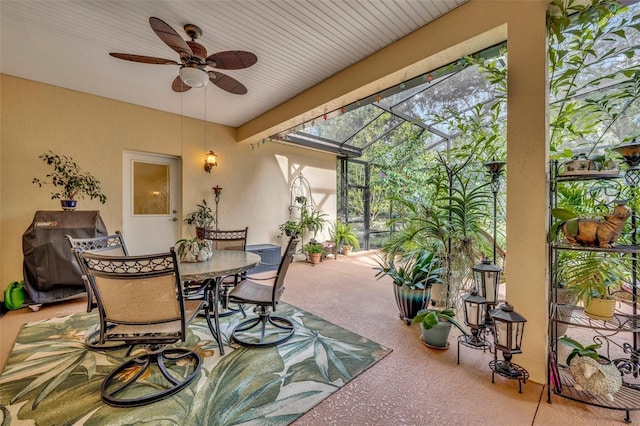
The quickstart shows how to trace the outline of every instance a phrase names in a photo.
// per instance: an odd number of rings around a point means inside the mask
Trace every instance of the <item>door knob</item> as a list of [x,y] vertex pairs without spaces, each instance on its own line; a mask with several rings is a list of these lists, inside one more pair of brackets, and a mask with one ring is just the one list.
[[173,222],[177,221],[177,218],[173,217],[175,218],[172,218],[172,221],[175,221]]

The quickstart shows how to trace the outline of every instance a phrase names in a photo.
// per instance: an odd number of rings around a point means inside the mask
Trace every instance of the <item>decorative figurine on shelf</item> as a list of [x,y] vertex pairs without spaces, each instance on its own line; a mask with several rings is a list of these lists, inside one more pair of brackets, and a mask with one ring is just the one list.
[[[570,244],[589,247],[611,248],[619,237],[625,222],[631,216],[631,210],[625,205],[621,203],[614,207],[613,213],[604,216],[604,220],[599,218],[593,218],[575,217],[564,221],[560,226],[560,228]],[[556,212],[553,213],[557,217]]]
[[622,387],[622,380],[620,372],[617,367],[606,358],[600,356],[596,351],[602,346],[596,343],[585,347],[579,342],[569,337],[565,336],[557,340],[572,349],[567,358],[566,362],[568,366],[575,383],[575,389],[579,391],[585,390],[591,393],[605,397],[609,401],[613,403],[614,399],[613,395]]

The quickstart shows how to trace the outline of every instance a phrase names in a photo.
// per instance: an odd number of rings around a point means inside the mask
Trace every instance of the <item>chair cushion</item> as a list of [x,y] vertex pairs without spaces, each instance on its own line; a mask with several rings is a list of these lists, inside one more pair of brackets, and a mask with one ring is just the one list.
[[273,286],[260,284],[250,280],[245,280],[238,284],[229,294],[230,300],[256,304],[272,304],[272,296]]

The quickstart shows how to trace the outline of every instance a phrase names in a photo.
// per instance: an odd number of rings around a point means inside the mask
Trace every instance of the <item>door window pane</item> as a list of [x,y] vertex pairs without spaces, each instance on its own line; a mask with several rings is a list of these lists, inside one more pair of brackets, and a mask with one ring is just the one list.
[[139,162],[134,162],[133,173],[133,203],[134,215],[160,215],[169,214],[169,166],[167,165]]

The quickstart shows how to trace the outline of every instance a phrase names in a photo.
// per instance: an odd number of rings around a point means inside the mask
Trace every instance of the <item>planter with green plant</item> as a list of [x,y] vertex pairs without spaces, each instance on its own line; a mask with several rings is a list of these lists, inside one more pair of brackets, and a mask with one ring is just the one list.
[[348,255],[352,248],[359,250],[360,246],[357,236],[351,224],[336,220],[330,232],[331,236],[331,240],[335,241],[338,248],[344,255]]
[[203,199],[201,204],[196,204],[196,209],[185,216],[184,222],[195,227],[197,236],[200,240],[205,238],[206,228],[210,227],[212,223],[214,223],[216,219],[215,215],[204,199]]
[[298,222],[290,220],[287,220],[287,221],[283,223],[278,226],[279,230],[287,236],[289,237],[294,236],[298,236],[300,233],[300,226]]
[[180,239],[175,244],[175,249],[180,261],[192,263],[193,262],[200,262],[205,261],[211,258],[213,253],[212,245],[212,241],[198,238],[198,237],[187,239]]
[[102,205],[106,202],[106,196],[102,193],[100,182],[90,173],[85,171],[83,172],[77,163],[73,161],[72,157],[54,154],[51,150],[38,157],[47,164],[53,167],[53,171],[47,175],[45,180],[34,178],[32,182],[40,187],[44,185],[52,185],[55,189],[51,193],[51,199],[60,199],[63,210],[75,210],[77,203],[77,199],[84,199],[85,196],[91,199],[97,198]]
[[567,259],[561,267],[560,273],[566,280],[566,288],[575,295],[576,299],[584,301],[585,313],[591,318],[605,320],[611,320],[614,316],[616,300],[611,294],[621,289],[622,283],[630,279],[630,272],[628,263],[623,258],[599,252],[588,251],[579,253]]
[[375,277],[379,279],[385,276],[391,277],[393,283],[394,295],[399,312],[399,316],[408,326],[418,312],[426,307],[429,303],[431,287],[433,284],[441,282],[441,276],[442,270],[439,259],[434,252],[421,248],[401,254],[381,254],[378,259],[379,267],[373,268],[378,271]]
[[309,242],[303,246],[303,251],[307,256],[310,262],[314,265],[320,262],[321,257],[324,251],[322,244],[314,242]]
[[421,339],[427,346],[438,349],[447,349],[449,345],[448,340],[449,335],[452,325],[459,329],[464,335],[468,334],[464,329],[455,319],[455,313],[453,309],[449,308],[443,309],[426,309],[418,313],[413,319],[413,323],[419,323],[421,327],[422,335]]

